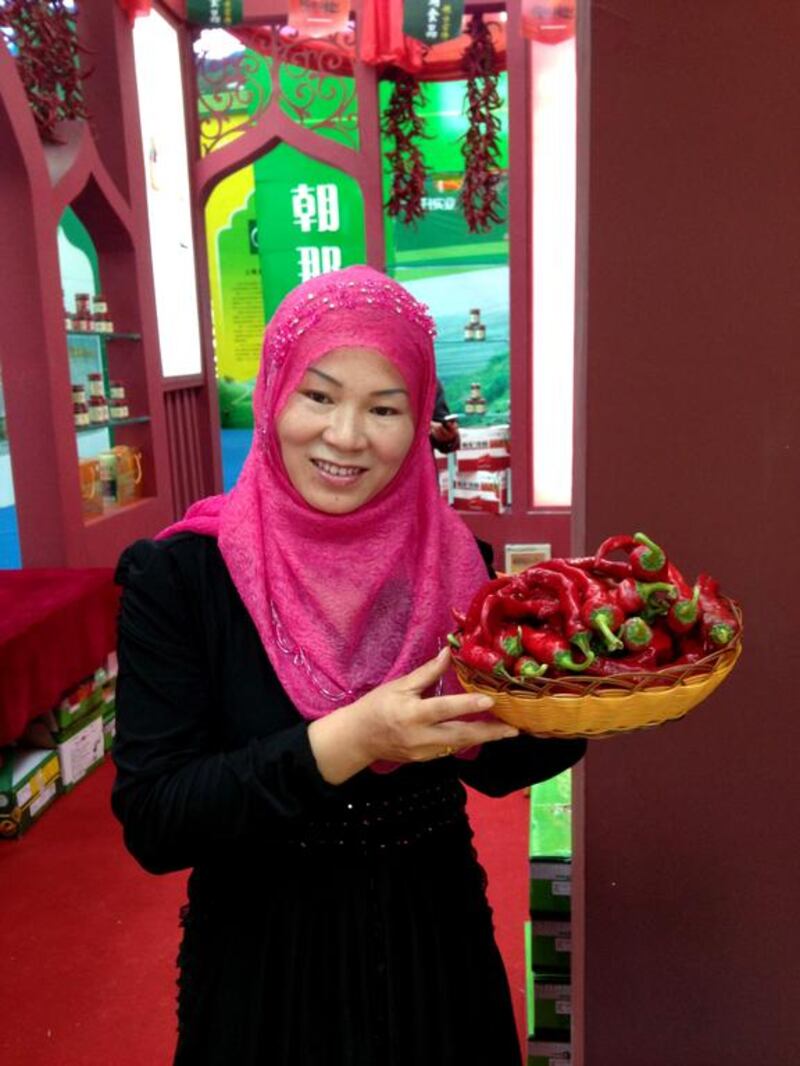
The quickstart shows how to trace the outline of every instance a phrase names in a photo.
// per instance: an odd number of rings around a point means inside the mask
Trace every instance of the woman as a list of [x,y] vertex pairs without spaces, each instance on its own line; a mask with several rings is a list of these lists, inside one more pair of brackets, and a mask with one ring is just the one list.
[[317,278],[289,294],[269,325],[256,394],[254,443],[236,486],[227,496],[202,501],[158,540],[136,542],[121,558],[117,578],[124,587],[119,630],[115,812],[124,825],[127,847],[154,874],[192,867],[180,955],[177,1064],[234,1066],[443,1066],[473,1063],[509,1066],[520,1062],[511,1002],[466,816],[463,782],[497,796],[560,772],[583,755],[583,744],[533,740],[485,714],[485,698],[456,692],[442,645],[453,606],[464,607],[487,573],[470,532],[438,497],[428,434],[435,388],[431,319],[401,286],[362,266]]

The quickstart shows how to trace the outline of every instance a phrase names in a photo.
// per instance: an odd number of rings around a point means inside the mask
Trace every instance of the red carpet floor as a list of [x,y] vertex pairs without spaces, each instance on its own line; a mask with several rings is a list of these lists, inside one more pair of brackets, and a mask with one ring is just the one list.
[[[120,830],[107,805],[113,769],[109,760],[67,796],[62,796],[20,842],[0,841],[0,960],[3,970],[0,1022],[0,1062],[5,1066],[169,1066],[174,1040],[175,960],[178,942],[177,912],[184,896],[185,874],[154,878],[142,872],[123,849]],[[527,802],[522,792],[498,802],[471,795],[470,810],[481,858],[488,871],[498,939],[509,972],[521,1039],[524,1035],[524,986],[523,929],[527,904]]]

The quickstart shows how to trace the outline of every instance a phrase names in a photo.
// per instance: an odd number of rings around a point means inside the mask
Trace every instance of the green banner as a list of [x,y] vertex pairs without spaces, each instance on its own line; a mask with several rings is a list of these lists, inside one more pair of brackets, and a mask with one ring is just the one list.
[[404,0],[403,33],[430,45],[437,44],[460,35],[464,8],[464,0]]
[[268,321],[283,296],[296,286],[311,277],[365,261],[365,242],[362,195],[355,179],[313,159],[283,143],[254,163],[258,241],[265,320]]
[[193,24],[212,28],[235,25],[241,23],[243,19],[243,0],[187,0],[187,21]]

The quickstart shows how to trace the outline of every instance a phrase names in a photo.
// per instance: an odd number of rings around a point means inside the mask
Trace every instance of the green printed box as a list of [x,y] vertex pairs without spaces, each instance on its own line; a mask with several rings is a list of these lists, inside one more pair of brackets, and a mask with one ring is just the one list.
[[571,953],[572,947],[570,922],[547,919],[534,919],[531,924],[531,968],[539,974],[548,973],[569,974],[571,967]]
[[104,742],[103,719],[99,708],[86,718],[78,720],[69,729],[61,731],[57,736],[57,748],[64,790],[69,791],[104,759]]
[[572,851],[572,809],[570,804],[530,804],[529,858],[570,858]]
[[528,1049],[527,1066],[563,1066],[572,1062],[572,1048],[570,1042],[552,1041],[543,1041],[531,1038],[528,1042]]
[[525,963],[526,983],[526,1004],[527,1034],[532,1035],[534,1028],[533,976],[532,955],[532,939],[531,922],[526,920],[524,928]]
[[559,917],[571,914],[571,861],[567,859],[541,859],[535,858],[530,860],[530,915]]
[[572,772],[570,768],[547,780],[531,786],[530,791],[530,799],[532,804],[547,805],[570,805],[572,797]]
[[568,977],[550,974],[546,975],[534,974],[533,989],[534,1014],[533,1023],[533,1034],[537,1039],[569,1041],[571,1034],[571,986]]
[[53,710],[53,716],[58,730],[68,729],[74,722],[84,718],[100,707],[104,700],[103,687],[106,677],[104,670],[99,670],[94,676],[86,679],[68,693],[64,697]]
[[115,733],[115,712],[113,702],[110,707],[107,703],[102,716],[104,745],[104,751],[109,752],[113,744]]
[[62,790],[59,759],[56,751],[50,750],[11,747],[0,750],[0,838],[16,838],[22,836],[59,795]]

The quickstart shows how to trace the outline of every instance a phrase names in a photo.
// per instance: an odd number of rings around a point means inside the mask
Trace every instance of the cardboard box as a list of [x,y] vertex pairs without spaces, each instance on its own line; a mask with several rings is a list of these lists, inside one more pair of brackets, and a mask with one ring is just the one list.
[[552,1041],[543,1041],[531,1038],[528,1042],[528,1053],[527,1062],[528,1066],[563,1066],[572,1062],[572,1048],[570,1042]]
[[16,838],[22,836],[32,824],[52,803],[62,791],[59,760],[56,752],[52,750],[10,747],[0,750],[0,838]]
[[53,710],[53,717],[59,731],[69,728],[73,723],[101,707],[103,700],[103,682],[106,676],[104,671],[99,671],[93,676],[85,679],[65,696]]
[[460,444],[458,455],[464,452],[489,449],[498,449],[509,453],[510,435],[510,426],[505,423],[492,426],[474,427],[466,427],[460,428]]
[[57,748],[64,790],[69,791],[94,768],[102,763],[104,756],[104,742],[103,719],[99,708],[87,717],[76,721],[72,726],[58,734]]
[[531,947],[530,951],[531,969],[538,974],[569,974],[571,967],[571,952],[572,948],[571,925],[569,921],[534,918],[530,924]]
[[456,462],[458,474],[468,476],[478,471],[502,471],[510,468],[510,455],[507,450],[500,448],[487,448],[483,449],[458,450]]
[[572,809],[570,804],[530,804],[529,858],[570,858],[572,853]]
[[556,975],[542,975],[534,974],[534,1006],[533,1035],[540,1040],[559,1040],[568,1041],[571,1036],[571,987],[568,977]]
[[479,471],[467,476],[456,475],[453,484],[453,506],[455,510],[503,514],[508,507],[508,471],[496,472]]
[[571,860],[554,858],[547,859],[533,858],[530,862],[530,911],[532,916],[549,917],[559,917],[571,914]]

